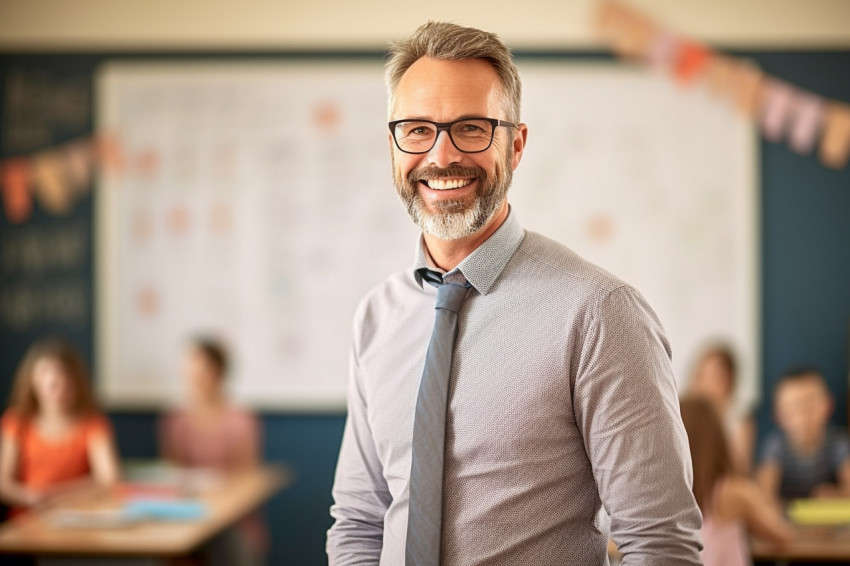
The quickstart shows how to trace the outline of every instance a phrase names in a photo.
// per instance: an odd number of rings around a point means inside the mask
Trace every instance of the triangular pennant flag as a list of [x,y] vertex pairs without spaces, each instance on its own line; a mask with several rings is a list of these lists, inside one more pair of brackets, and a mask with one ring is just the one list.
[[784,135],[792,107],[791,103],[793,90],[790,84],[770,76],[764,81],[761,91],[761,126],[765,138],[774,143],[781,141]]
[[794,88],[790,103],[792,107],[791,113],[792,119],[789,134],[789,144],[795,152],[807,154],[811,151],[820,128],[823,110],[823,100],[817,96]]
[[733,91],[734,79],[734,73],[736,66],[736,61],[729,57],[721,55],[714,54],[707,63],[705,75],[707,85],[712,95],[719,97],[730,97]]
[[617,36],[624,25],[628,15],[624,7],[618,2],[609,0],[601,3],[595,21],[595,27],[597,32],[604,37],[610,39]]
[[39,153],[32,160],[32,172],[35,192],[45,210],[56,215],[64,215],[70,210],[72,202],[72,194],[63,170],[62,162],[56,150],[48,150]]
[[124,156],[120,142],[117,137],[106,133],[101,133],[93,140],[94,148],[94,155],[96,162],[104,173],[109,174],[119,174],[123,171],[125,163]]
[[32,213],[32,201],[28,186],[30,178],[29,162],[23,158],[7,159],[7,161],[0,163],[0,190],[2,190],[2,200],[6,217],[10,223],[15,224],[25,222]]
[[88,190],[91,186],[93,159],[93,151],[92,144],[88,139],[74,141],[67,144],[59,149],[60,154],[70,187],[73,193],[80,194]]
[[613,50],[623,58],[643,60],[648,57],[652,43],[652,39],[654,34],[654,29],[651,23],[642,19],[632,17],[625,21],[614,41]]
[[752,64],[742,61],[736,65],[733,74],[733,91],[734,103],[737,109],[745,115],[750,117],[757,114],[760,95],[760,89],[764,76],[763,72]]
[[656,30],[652,39],[647,57],[647,61],[652,68],[657,71],[665,71],[671,68],[674,62],[677,51],[677,40],[673,35],[663,30]]
[[695,82],[703,73],[710,59],[710,51],[702,45],[691,42],[684,42],[679,45],[679,49],[676,57],[675,74],[676,78],[681,85],[689,85]]
[[824,116],[823,138],[821,142],[819,155],[824,164],[835,169],[841,169],[847,164],[850,153],[850,105],[837,102],[832,102],[827,105]]

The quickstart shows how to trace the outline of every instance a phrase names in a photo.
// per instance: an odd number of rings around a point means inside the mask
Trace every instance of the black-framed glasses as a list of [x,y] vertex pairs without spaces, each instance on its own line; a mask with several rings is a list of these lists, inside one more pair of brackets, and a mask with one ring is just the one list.
[[460,119],[450,122],[436,122],[428,120],[413,120],[409,119],[390,121],[389,127],[397,147],[403,152],[411,154],[423,154],[429,152],[435,145],[440,132],[446,130],[453,145],[460,151],[466,153],[479,153],[488,150],[493,141],[496,127],[500,126],[512,128],[518,128],[516,124],[498,119],[478,117]]

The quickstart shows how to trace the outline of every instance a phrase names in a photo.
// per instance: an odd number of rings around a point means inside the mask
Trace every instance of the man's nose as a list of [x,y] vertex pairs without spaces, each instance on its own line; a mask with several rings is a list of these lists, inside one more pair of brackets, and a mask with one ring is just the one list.
[[438,167],[444,168],[454,163],[458,163],[462,157],[462,153],[454,145],[447,130],[442,130],[437,133],[437,137],[434,145],[428,154],[428,163]]

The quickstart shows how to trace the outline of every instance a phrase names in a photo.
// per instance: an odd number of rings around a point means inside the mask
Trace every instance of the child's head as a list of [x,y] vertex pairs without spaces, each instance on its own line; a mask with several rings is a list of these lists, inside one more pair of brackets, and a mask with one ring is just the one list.
[[195,400],[206,400],[218,395],[221,391],[227,370],[228,362],[226,350],[219,342],[210,338],[202,337],[193,339],[189,344],[184,361],[184,375],[186,376],[191,394]]
[[46,339],[34,343],[23,357],[17,371],[10,404],[21,417],[30,417],[45,411],[58,411],[74,416],[82,416],[92,412],[97,408],[89,385],[87,369],[81,357],[71,344],[61,339]]
[[820,440],[833,410],[833,401],[824,379],[818,370],[811,368],[802,368],[788,371],[778,382],[774,391],[774,410],[777,423],[795,447],[806,448],[815,446]]
[[681,415],[688,437],[694,474],[693,491],[698,504],[703,511],[709,502],[717,481],[733,472],[733,465],[724,430],[715,409],[708,399],[697,397],[688,397],[680,401]]
[[704,350],[696,365],[689,391],[694,395],[706,398],[716,403],[721,403],[730,400],[734,395],[737,377],[737,366],[735,357],[730,347],[722,344],[717,344]]

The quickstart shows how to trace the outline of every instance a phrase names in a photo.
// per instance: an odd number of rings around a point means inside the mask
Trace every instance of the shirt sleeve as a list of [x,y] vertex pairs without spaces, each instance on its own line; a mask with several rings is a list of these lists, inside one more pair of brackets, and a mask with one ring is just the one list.
[[21,426],[21,421],[13,411],[7,410],[0,419],[0,435],[5,438],[12,438],[16,437],[20,434]]
[[378,565],[382,551],[384,517],[392,500],[375,447],[367,415],[366,401],[362,390],[355,346],[352,352],[348,396],[348,414],[338,461],[333,491],[334,502],[331,508],[331,514],[335,521],[328,533],[326,546],[330,566]]
[[670,362],[670,348],[658,318],[640,294],[630,287],[623,285],[603,298],[589,316],[573,389],[573,405],[603,506],[611,517],[611,535],[623,556],[622,565],[699,565],[702,545],[700,537],[701,515],[692,492],[692,468],[687,437],[680,415],[676,386]]
[[770,462],[781,463],[783,454],[782,437],[777,431],[772,431],[764,443],[761,452],[759,461],[760,465]]
[[847,435],[837,431],[836,434],[836,440],[834,445],[833,454],[834,461],[833,464],[835,470],[839,470],[843,466],[846,461],[850,460],[850,439],[848,439]]
[[110,421],[103,415],[98,414],[87,419],[85,423],[85,430],[87,439],[104,438],[112,438],[112,427]]
[[161,415],[158,420],[157,427],[158,442],[160,457],[170,461],[177,465],[181,464],[179,445],[180,434],[179,427],[180,414],[175,412],[168,412]]

